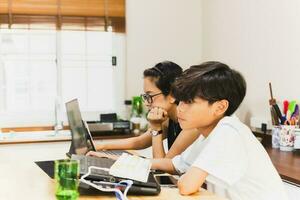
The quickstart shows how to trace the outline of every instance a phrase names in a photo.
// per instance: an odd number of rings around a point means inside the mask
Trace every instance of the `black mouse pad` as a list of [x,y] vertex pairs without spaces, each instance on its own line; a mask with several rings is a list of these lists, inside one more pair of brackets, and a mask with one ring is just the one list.
[[36,161],[35,164],[37,164],[49,177],[53,179],[54,177],[54,162],[53,160],[51,161]]

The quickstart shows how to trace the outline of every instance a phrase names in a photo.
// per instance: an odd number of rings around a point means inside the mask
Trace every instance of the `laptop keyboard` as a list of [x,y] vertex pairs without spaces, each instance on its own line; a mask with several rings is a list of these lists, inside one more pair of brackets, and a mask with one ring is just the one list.
[[123,153],[132,154],[128,152],[123,150],[98,150],[100,151],[96,151],[99,152],[104,153],[108,155],[121,156]]
[[[88,169],[89,166],[93,166],[98,167],[105,168],[109,169],[113,164],[115,161],[110,159],[104,158],[100,158],[87,156],[79,155],[72,155],[71,159],[75,160],[79,160],[80,164],[80,170],[82,174],[83,174],[87,173]],[[92,169],[92,174],[108,174],[108,172],[103,170],[97,169]]]
[[[100,168],[105,168],[109,169],[112,165],[115,162],[106,158],[99,159],[95,159],[88,157],[87,158],[87,165],[86,165],[87,167],[91,166],[102,167]],[[92,169],[92,173],[99,174],[104,174],[102,173],[109,174],[107,173],[109,172],[98,169]]]
[[[109,169],[112,165],[116,161],[105,158],[100,158],[87,156],[81,155],[72,155],[72,159],[75,159],[80,161],[80,169],[82,174],[83,174],[87,173],[89,165],[90,166],[94,166],[103,168],[107,168]],[[131,154],[126,151],[122,150],[101,150],[96,152],[101,152],[106,154],[109,155],[120,156],[124,153],[126,153]],[[106,171],[101,170],[97,169],[92,169],[92,174],[108,174],[108,172]]]

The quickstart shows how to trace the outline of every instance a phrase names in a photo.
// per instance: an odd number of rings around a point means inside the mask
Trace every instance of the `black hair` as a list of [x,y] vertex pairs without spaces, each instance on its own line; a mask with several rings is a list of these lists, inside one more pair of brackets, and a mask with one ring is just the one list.
[[164,96],[166,96],[170,94],[172,85],[174,83],[175,79],[181,75],[183,71],[181,67],[177,64],[173,62],[169,61],[165,61],[157,64],[154,67],[146,69],[143,74],[145,79],[145,77],[150,77],[155,78],[155,84],[157,88],[159,88],[162,92]]
[[188,69],[183,72],[182,76],[177,79],[172,90],[173,96],[179,101],[188,102],[192,101],[197,97],[206,100],[211,104],[217,101],[226,99],[229,103],[229,106],[225,113],[226,116],[229,116],[235,112],[243,100],[245,96],[246,92],[246,83],[242,75],[237,71],[222,63],[213,61],[209,61],[198,65],[192,66]]

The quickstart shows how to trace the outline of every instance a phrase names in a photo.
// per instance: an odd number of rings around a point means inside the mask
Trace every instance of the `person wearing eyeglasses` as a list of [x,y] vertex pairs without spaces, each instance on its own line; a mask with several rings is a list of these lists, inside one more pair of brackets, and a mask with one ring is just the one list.
[[[144,94],[141,95],[142,99],[149,110],[147,117],[149,123],[148,130],[140,136],[126,139],[116,140],[109,143],[100,144],[96,146],[96,150],[102,150],[121,149],[125,150],[134,149],[142,149],[150,147],[152,145],[153,158],[172,158],[185,150],[197,138],[198,134],[194,134],[198,131],[195,129],[182,131],[178,123],[176,111],[178,102],[177,103],[170,92],[175,79],[182,74],[182,68],[174,62],[165,61],[157,64],[155,66],[144,71]],[[163,144],[163,139],[167,139],[169,152],[165,152]],[[94,156],[101,156],[99,152],[90,152],[89,155]]]

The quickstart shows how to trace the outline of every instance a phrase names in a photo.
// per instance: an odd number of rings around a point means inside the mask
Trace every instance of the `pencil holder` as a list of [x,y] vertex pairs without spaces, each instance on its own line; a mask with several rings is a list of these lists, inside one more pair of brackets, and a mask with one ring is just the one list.
[[283,151],[292,151],[294,147],[295,133],[296,126],[292,126],[282,125],[280,131],[280,150]]

